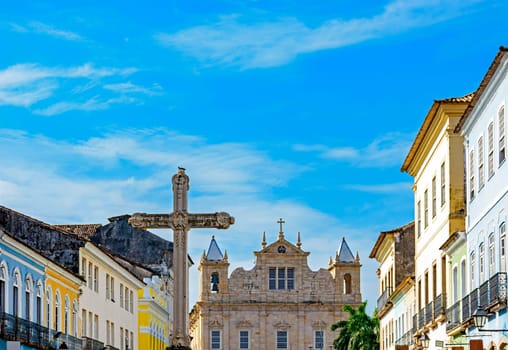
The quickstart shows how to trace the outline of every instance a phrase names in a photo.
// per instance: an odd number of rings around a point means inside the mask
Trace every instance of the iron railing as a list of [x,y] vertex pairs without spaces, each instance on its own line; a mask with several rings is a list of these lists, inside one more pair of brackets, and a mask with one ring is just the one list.
[[438,318],[441,315],[445,314],[446,310],[446,295],[444,294],[439,294],[434,300],[434,318]]
[[446,329],[449,330],[454,328],[458,326],[462,321],[461,315],[462,305],[462,301],[458,301],[449,308],[447,309],[446,314],[447,324]]
[[489,286],[490,296],[488,306],[493,306],[497,304],[506,304],[507,298],[507,272],[500,272],[492,276],[489,280]]
[[83,350],[103,350],[104,346],[104,343],[94,339],[92,338],[84,337],[82,338],[83,344]]
[[425,325],[425,310],[423,309],[421,309],[418,314],[418,329],[422,329]]
[[486,281],[480,286],[479,291],[479,301],[478,299],[479,304],[478,306],[483,308],[488,306],[489,302],[489,281]]
[[395,341],[395,345],[412,345],[414,342],[413,335],[411,331],[408,331]]
[[462,321],[463,323],[469,320],[472,314],[470,306],[470,295],[466,295],[462,300]]
[[433,303],[431,300],[425,307],[425,320],[426,324],[431,322],[433,319]]
[[389,297],[392,293],[392,287],[387,287],[379,297],[377,300],[377,310],[382,310],[387,303]]

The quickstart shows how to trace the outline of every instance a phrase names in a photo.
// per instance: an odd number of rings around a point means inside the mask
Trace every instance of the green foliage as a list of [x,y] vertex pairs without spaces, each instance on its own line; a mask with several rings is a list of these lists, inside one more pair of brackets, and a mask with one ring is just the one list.
[[375,350],[379,349],[379,320],[375,317],[376,311],[373,317],[368,316],[365,311],[367,302],[364,302],[356,308],[349,305],[345,305],[343,310],[349,314],[349,319],[336,322],[331,326],[331,330],[334,331],[338,330],[339,333],[333,344],[335,350]]

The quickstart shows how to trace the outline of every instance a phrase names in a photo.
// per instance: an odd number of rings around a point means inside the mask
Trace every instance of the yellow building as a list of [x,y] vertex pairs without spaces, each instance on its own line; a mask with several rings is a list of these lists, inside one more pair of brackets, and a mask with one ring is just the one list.
[[45,268],[46,279],[44,305],[44,318],[46,327],[53,330],[62,332],[65,336],[81,337],[79,320],[79,298],[80,292],[79,288],[83,283],[82,279],[71,272],[53,262],[48,262]]
[[169,330],[173,328],[170,323],[172,318],[170,316],[170,308],[172,300],[172,295],[168,292],[172,290],[169,284],[171,278],[164,278],[164,280],[157,276],[150,278],[144,278],[145,287],[138,290],[138,315],[139,349],[150,350],[165,350],[169,345]]

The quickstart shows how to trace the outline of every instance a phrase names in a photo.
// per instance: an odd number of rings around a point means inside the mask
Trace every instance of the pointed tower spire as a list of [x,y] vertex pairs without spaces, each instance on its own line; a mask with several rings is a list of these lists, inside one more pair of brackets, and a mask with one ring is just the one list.
[[360,262],[359,252],[357,251],[356,253],[355,262],[358,263]]
[[331,255],[329,258],[329,266],[332,265],[333,265],[333,261]]
[[206,255],[206,260],[211,261],[222,261],[224,258],[220,249],[216,241],[214,236],[213,235],[208,250],[208,251]]
[[298,248],[301,248],[302,243],[301,242],[300,231],[298,231],[297,240],[297,244],[296,244]]
[[284,234],[282,225],[286,222],[281,218],[280,217],[279,221],[276,222],[279,223],[280,227],[280,230],[278,236],[278,240],[283,240],[284,238]]
[[262,248],[264,249],[266,246],[267,245],[266,240],[266,234],[264,230],[262,237]]
[[225,250],[224,255],[224,256],[223,260],[226,261],[228,260],[227,250]]
[[338,261],[342,262],[351,263],[355,261],[355,258],[348,245],[344,237],[343,237],[340,248],[339,247],[338,257]]

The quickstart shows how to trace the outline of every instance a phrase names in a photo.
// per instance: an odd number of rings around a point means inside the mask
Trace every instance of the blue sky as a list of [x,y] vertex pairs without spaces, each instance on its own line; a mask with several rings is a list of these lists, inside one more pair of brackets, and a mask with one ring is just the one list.
[[[50,223],[107,223],[107,217],[136,212],[167,212],[171,210],[170,180],[178,165],[186,168],[191,180],[189,209],[193,212],[227,211],[236,217],[236,224],[227,231],[193,230],[190,234],[190,253],[196,263],[214,233],[221,249],[228,251],[232,271],[236,266],[253,267],[252,251],[260,249],[263,230],[269,243],[277,238],[279,216],[285,219],[285,237],[294,243],[300,230],[304,249],[312,252],[308,260],[314,270],[326,266],[344,236],[354,252],[359,251],[362,263],[362,291],[371,311],[377,300],[376,262],[367,257],[379,233],[412,221],[412,179],[398,170],[433,100],[467,94],[476,89],[501,44],[507,45],[507,2],[472,0],[398,0],[367,3],[348,1],[192,1],[88,1],[78,3],[37,0],[3,5],[0,14],[0,155],[0,204]],[[196,300],[197,272],[192,267],[191,300]]]

